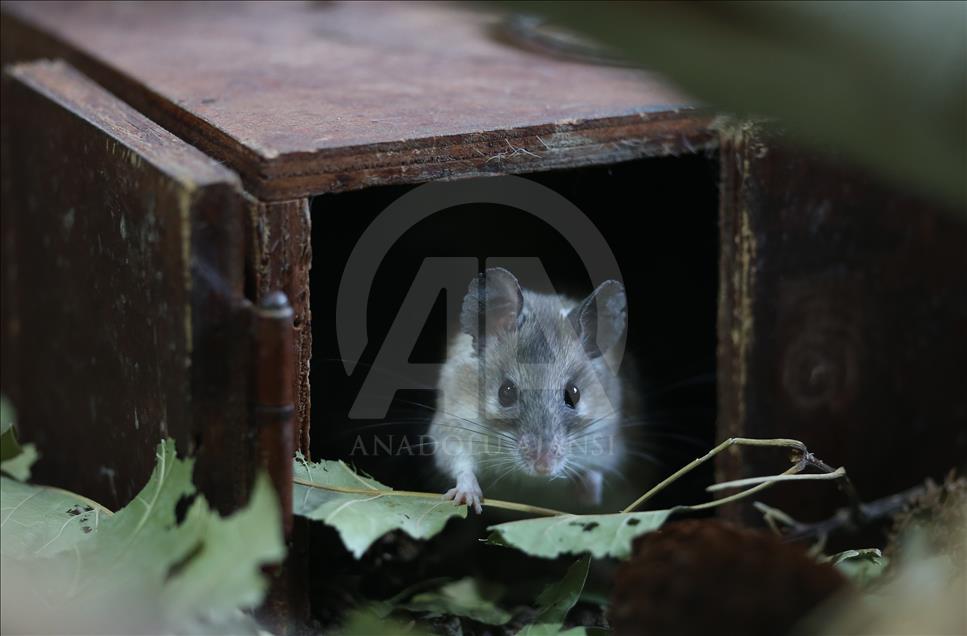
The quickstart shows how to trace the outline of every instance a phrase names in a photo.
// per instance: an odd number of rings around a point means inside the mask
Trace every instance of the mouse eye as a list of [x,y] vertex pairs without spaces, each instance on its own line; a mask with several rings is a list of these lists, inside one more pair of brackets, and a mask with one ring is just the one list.
[[566,405],[571,408],[575,408],[580,398],[580,392],[577,386],[572,383],[568,383],[564,390],[564,400]]
[[516,403],[518,398],[518,388],[514,383],[508,380],[505,380],[500,387],[498,392],[498,396],[501,406],[508,407]]

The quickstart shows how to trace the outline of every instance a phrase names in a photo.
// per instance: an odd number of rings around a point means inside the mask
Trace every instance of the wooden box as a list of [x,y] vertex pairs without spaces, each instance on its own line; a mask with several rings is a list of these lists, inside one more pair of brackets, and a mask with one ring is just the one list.
[[[967,300],[967,228],[948,211],[898,192],[829,155],[803,153],[769,131],[728,127],[648,73],[589,64],[522,50],[492,36],[496,17],[449,6],[354,3],[9,3],[3,3],[3,390],[14,399],[25,435],[41,447],[38,476],[118,507],[146,479],[159,436],[174,435],[183,449],[199,454],[201,487],[225,511],[244,502],[258,458],[277,468],[288,463],[287,444],[261,434],[257,421],[286,422],[290,398],[297,449],[323,457],[345,452],[329,424],[343,419],[359,382],[339,368],[332,318],[340,273],[355,241],[384,207],[416,183],[522,173],[579,203],[611,244],[627,276],[633,342],[657,376],[656,391],[703,374],[718,382],[670,406],[668,421],[681,423],[690,401],[698,414],[682,430],[704,443],[731,436],[800,438],[829,463],[847,465],[863,498],[883,496],[961,463],[967,455]],[[773,502],[808,519],[830,513],[836,497],[803,501],[795,487],[782,487]],[[730,454],[718,464],[722,479],[767,473],[776,458]],[[443,226],[410,244],[410,256],[421,258],[453,235]],[[394,315],[403,297],[387,296],[378,307]],[[289,316],[270,294],[279,289],[292,304]],[[536,241],[505,231],[516,250]],[[376,332],[387,327],[378,316],[365,318]]]

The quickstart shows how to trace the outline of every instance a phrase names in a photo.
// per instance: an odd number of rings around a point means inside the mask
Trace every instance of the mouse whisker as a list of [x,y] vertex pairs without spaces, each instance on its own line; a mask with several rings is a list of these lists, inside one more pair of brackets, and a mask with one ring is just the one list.
[[456,430],[463,430],[488,439],[497,439],[505,441],[509,443],[516,443],[516,439],[508,433],[487,428],[481,425],[479,428],[469,428],[465,426],[461,426],[448,423],[441,423],[437,425],[440,428]]
[[581,478],[581,474],[578,469],[571,465],[571,460],[570,460],[562,466],[563,477],[571,478],[576,480]]
[[689,377],[654,390],[641,393],[643,398],[650,398],[660,396],[680,389],[698,386],[703,386],[714,385],[716,378],[715,373],[706,373]]
[[647,460],[658,466],[663,466],[667,463],[662,461],[652,454],[642,451],[638,451],[627,449],[626,451],[627,453]]
[[663,452],[674,453],[681,456],[692,456],[701,455],[707,453],[710,447],[704,444],[696,442],[688,442],[676,439],[665,439],[653,437],[640,437],[640,438],[629,439],[629,443],[651,448]]
[[516,453],[511,453],[506,453],[496,454],[490,455],[486,455],[480,458],[479,465],[485,467],[496,465],[502,465],[508,463],[515,463],[519,459]]
[[410,448],[418,448],[426,446],[435,447],[437,444],[436,440],[428,440],[428,441],[412,444],[406,444]]
[[585,429],[578,432],[578,434],[570,433],[566,436],[569,441],[577,441],[596,436],[607,437],[611,434],[610,427],[601,427],[601,428],[590,430]]
[[688,445],[705,451],[710,450],[711,446],[701,439],[680,434],[666,433],[643,430],[642,433],[646,439],[665,440],[670,440],[683,443]]
[[586,430],[598,423],[608,418],[616,415],[616,412],[613,411],[611,412],[596,418],[586,423],[580,423],[576,430]]
[[575,478],[580,479],[584,479],[580,471],[594,470],[601,473],[603,482],[607,483],[610,478],[613,477],[622,482],[629,483],[629,478],[616,467],[600,464],[596,464],[592,462],[582,462],[580,458],[575,458],[574,464],[578,467],[578,472]]
[[[397,373],[371,362],[367,362],[360,359],[350,359],[334,357],[316,358],[314,355],[313,360],[314,364],[319,362],[340,363],[351,363],[357,366],[363,366],[378,373],[401,380],[405,380],[407,384],[412,385],[412,378],[400,373]],[[436,391],[436,386],[418,386],[416,390]]]
[[478,467],[484,472],[493,472],[513,464],[513,460],[510,458],[502,458],[499,460],[494,460],[487,462],[479,462]]
[[511,464],[508,468],[498,475],[496,479],[491,482],[489,486],[491,488],[495,487],[502,479],[508,475],[512,473],[519,468],[516,462]]
[[673,455],[681,457],[693,456],[697,452],[689,448],[682,448],[660,443],[660,440],[637,439],[630,439],[625,441],[626,445],[631,448],[635,448],[654,452],[663,455]]
[[380,428],[384,428],[392,426],[398,426],[418,424],[424,424],[428,421],[424,418],[419,420],[415,418],[411,420],[407,419],[397,419],[376,423],[349,427],[348,430],[338,432],[336,435],[332,435],[329,437],[340,437],[364,431]]
[[624,421],[617,425],[618,428],[636,428],[644,434],[655,436],[661,436],[695,442],[700,442],[707,445],[698,435],[687,435],[675,430],[668,430],[658,427],[652,426],[648,420],[643,421]]
[[[455,418],[469,424],[480,427],[483,429],[489,428],[482,423],[447,411],[442,409],[425,404],[409,400],[399,400],[405,403],[424,408],[432,411],[441,413],[449,417]],[[495,435],[506,434],[500,431],[489,429],[490,433]]]
[[[629,425],[635,425],[646,426],[652,430],[666,430],[677,431],[682,429],[682,418],[674,418],[670,417],[660,418],[653,414],[634,418],[621,418],[622,423]],[[707,420],[710,425],[714,423],[714,417],[708,417]],[[695,418],[689,420],[694,422]]]
[[[508,440],[512,439],[508,434],[490,429],[482,423],[470,419],[421,402],[394,397],[394,401],[399,402],[433,412],[438,412],[466,423],[479,427],[478,433],[488,436],[505,436]],[[428,423],[428,418],[399,418],[390,422],[359,426],[359,430],[369,427],[377,427],[387,425],[392,425],[392,422],[413,423]]]

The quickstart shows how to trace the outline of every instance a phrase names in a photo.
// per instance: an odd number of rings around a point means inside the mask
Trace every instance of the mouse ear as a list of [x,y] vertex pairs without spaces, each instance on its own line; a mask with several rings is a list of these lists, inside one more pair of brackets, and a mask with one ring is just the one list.
[[501,268],[490,268],[473,279],[464,298],[461,314],[461,327],[463,332],[472,336],[476,346],[480,336],[487,336],[516,329],[521,324],[523,315],[523,295],[517,279],[508,270]]
[[623,334],[627,323],[627,304],[624,286],[616,280],[610,280],[603,283],[568,313],[568,319],[574,328],[588,355],[593,358],[601,355],[615,345]]

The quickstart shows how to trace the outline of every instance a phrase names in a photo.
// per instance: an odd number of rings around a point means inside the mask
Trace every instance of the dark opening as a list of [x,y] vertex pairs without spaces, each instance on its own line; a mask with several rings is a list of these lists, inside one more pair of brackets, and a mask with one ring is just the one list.
[[[626,163],[525,175],[563,195],[581,209],[599,229],[617,258],[627,288],[629,325],[627,350],[639,366],[643,383],[636,389],[648,397],[649,447],[638,449],[660,460],[655,477],[663,477],[711,447],[714,438],[716,317],[718,273],[718,170],[716,158],[690,156],[640,160]],[[557,290],[582,297],[601,281],[591,281],[573,249],[555,229],[527,213],[489,204],[466,205],[434,214],[402,235],[382,261],[369,294],[368,345],[351,376],[347,376],[337,343],[334,322],[337,291],[348,256],[365,229],[384,208],[414,186],[394,186],[316,197],[312,203],[313,258],[311,293],[313,327],[311,451],[314,459],[343,459],[395,488],[437,490],[443,482],[435,479],[431,457],[418,454],[419,436],[427,430],[435,397],[434,387],[398,393],[387,418],[380,420],[351,420],[348,415],[367,372],[381,372],[371,366],[423,260],[429,256],[486,257],[505,256],[539,256]],[[458,311],[461,299],[439,295],[410,358],[410,362],[443,362],[446,351],[447,308]],[[656,506],[705,500],[704,487],[712,481],[711,465],[653,501]],[[397,448],[405,437],[413,449],[407,454],[386,453],[386,446]],[[374,435],[383,439],[379,452],[363,454],[360,448],[374,449]]]

